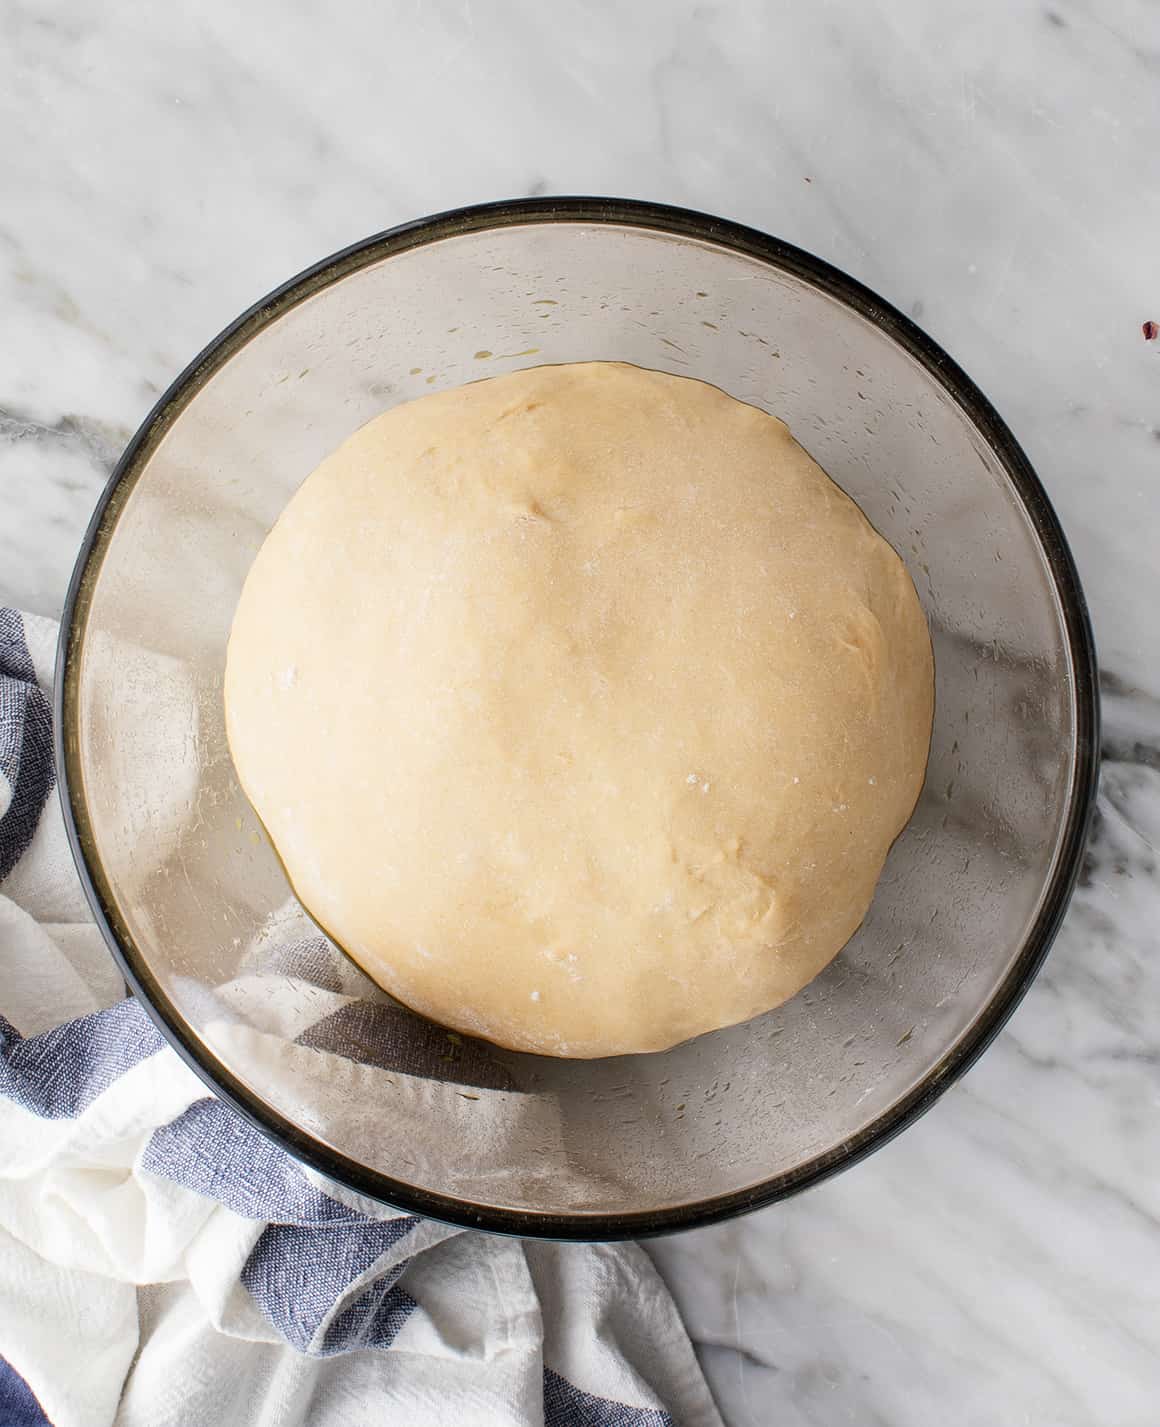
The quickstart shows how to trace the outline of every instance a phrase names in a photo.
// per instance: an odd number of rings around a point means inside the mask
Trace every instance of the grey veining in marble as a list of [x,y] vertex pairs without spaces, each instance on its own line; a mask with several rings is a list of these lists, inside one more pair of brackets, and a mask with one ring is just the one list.
[[806,1196],[748,1219],[655,1245],[730,1424],[1151,1427],[1160,1393],[1160,621],[1160,342],[1144,342],[1140,323],[1160,317],[1160,8],[1146,0],[879,0],[802,3],[558,0],[456,0],[177,6],[0,0],[0,599],[56,614],[86,520],[115,455],[168,381],[219,328],[264,291],[329,251],[400,220],[461,203],[528,192],[608,192],[671,201],[749,221],[832,260],[914,315],[992,396],[1037,466],[1069,534],[1090,599],[1104,674],[1105,764],[1098,822],[1082,885],[1045,972],[987,1057],[918,1125],[873,1159]]

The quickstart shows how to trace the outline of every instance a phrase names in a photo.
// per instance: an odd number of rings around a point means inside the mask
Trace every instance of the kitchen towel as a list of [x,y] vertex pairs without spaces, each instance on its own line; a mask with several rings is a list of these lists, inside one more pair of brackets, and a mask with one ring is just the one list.
[[[0,1424],[4,1427],[204,1427],[208,1422],[267,1427],[352,1427],[379,1419],[403,1427],[455,1421],[478,1427],[721,1427],[674,1303],[644,1252],[636,1245],[566,1245],[498,1238],[452,1228],[387,1210],[305,1170],[218,1100],[172,1051],[125,987],[89,913],[69,853],[54,785],[49,694],[56,627],[47,621],[0,609]],[[307,942],[285,985],[300,988],[327,949]],[[340,1071],[342,1046],[321,1047]]]

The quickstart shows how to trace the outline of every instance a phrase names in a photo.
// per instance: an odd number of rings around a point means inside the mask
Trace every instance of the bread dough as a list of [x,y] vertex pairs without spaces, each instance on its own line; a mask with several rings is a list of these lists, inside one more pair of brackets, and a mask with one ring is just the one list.
[[306,908],[378,983],[419,1013],[511,1048],[573,1058],[657,1050],[770,1009],[792,996],[831,960],[863,920],[888,849],[911,813],[923,780],[932,720],[932,653],[920,604],[902,561],[776,419],[703,383],[614,362],[532,368],[428,396],[394,408],[357,431],[302,484],[263,545],[246,580],[230,638],[225,683],[228,737],[239,776]]

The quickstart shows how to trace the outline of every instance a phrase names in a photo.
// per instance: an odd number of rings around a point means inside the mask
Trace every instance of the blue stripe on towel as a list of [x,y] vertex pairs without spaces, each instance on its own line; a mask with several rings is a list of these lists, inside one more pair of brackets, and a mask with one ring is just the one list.
[[31,842],[42,811],[55,782],[52,743],[51,713],[48,699],[38,685],[25,640],[23,622],[19,613],[9,608],[0,608],[0,776],[11,788],[11,800],[0,818],[0,882],[10,873]]
[[[242,1271],[241,1280],[274,1325],[292,1345],[302,1351],[309,1350],[323,1322],[350,1284],[362,1275],[414,1227],[415,1219],[406,1218],[392,1221],[365,1221],[362,1227],[271,1224],[261,1235]],[[333,1346],[328,1332],[323,1351],[341,1352],[341,1337],[357,1324],[338,1325]]]
[[53,1427],[38,1401],[26,1382],[4,1358],[0,1356],[0,1427]]
[[[324,1321],[349,1286],[416,1226],[418,1219],[408,1216],[385,1221],[373,1220],[339,1203],[311,1184],[293,1160],[221,1102],[209,1098],[195,1103],[173,1122],[154,1131],[142,1156],[142,1167],[219,1202],[243,1217],[269,1221],[242,1270],[242,1282],[284,1338],[301,1351],[309,1351]],[[356,1346],[386,1346],[415,1305],[407,1294],[388,1295],[395,1278],[388,1275],[370,1289],[340,1313],[328,1328],[321,1353],[342,1352],[346,1336],[364,1334]]]
[[415,1300],[395,1282],[406,1265],[401,1265],[379,1280],[333,1318],[326,1331],[320,1355],[328,1356],[362,1348],[389,1348],[403,1325],[418,1306]]
[[669,1413],[655,1409],[638,1408],[588,1393],[578,1388],[550,1369],[544,1369],[544,1427],[676,1427]]
[[36,1036],[21,1038],[11,1026],[0,1027],[0,1094],[45,1119],[67,1119],[79,1115],[91,1102],[130,1069],[162,1048],[165,1042],[136,1001],[128,998],[105,1010],[71,1021]]
[[450,1082],[478,1088],[509,1090],[516,1089],[512,1073],[497,1057],[495,1047],[448,1030],[399,1005],[355,999],[310,1026],[297,1037],[298,1044],[369,1065],[438,1082]]
[[224,1204],[231,1211],[245,1217],[306,1226],[368,1223],[366,1216],[337,1202],[308,1181],[299,1166],[284,1152],[222,1102],[208,1097],[193,1104],[175,1120],[155,1130],[142,1154],[142,1167]]

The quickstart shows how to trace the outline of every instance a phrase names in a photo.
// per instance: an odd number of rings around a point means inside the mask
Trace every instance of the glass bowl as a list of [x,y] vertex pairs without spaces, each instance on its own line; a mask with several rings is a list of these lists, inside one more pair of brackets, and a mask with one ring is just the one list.
[[[715,218],[649,204],[583,198],[527,200],[466,209],[393,229],[329,258],[264,299],[216,339],[172,385],[129,445],[97,509],[71,584],[59,651],[57,729],[65,816],[92,908],[129,983],[173,1045],[210,1087],[295,1156],[333,1180],[405,1210],[483,1229],[562,1238],[611,1239],[698,1225],[771,1202],[816,1182],[879,1146],[931,1104],[993,1038],[1043,961],[1078,873],[1097,773],[1097,707],[1093,644],[1077,575],[1048,499],[1010,432],[971,381],[915,325],[854,281],[790,245]],[[322,457],[381,409],[424,393],[529,365],[611,358],[706,380],[777,415],[906,559],[931,624],[937,667],[937,709],[926,789],[911,823],[892,850],[868,920],[832,965],[785,1007],[656,1055],[573,1062],[509,1053],[450,1034],[398,1007],[328,944],[294,901],[281,866],[237,784],[223,732],[222,665],[235,603],[254,553],[291,494]]]

